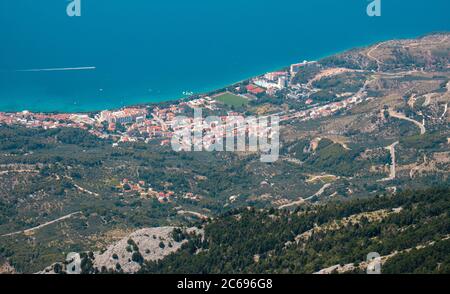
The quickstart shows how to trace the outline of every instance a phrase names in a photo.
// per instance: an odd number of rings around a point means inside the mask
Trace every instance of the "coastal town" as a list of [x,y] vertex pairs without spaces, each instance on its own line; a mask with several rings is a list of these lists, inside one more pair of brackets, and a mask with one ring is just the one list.
[[[186,117],[183,125],[190,127],[193,132],[197,127],[193,117],[186,116],[187,112],[191,114],[193,109],[204,109],[218,114],[220,110],[226,109],[226,115],[220,115],[219,120],[214,122],[209,122],[207,131],[212,131],[213,135],[204,138],[203,145],[206,149],[213,144],[219,137],[226,135],[227,124],[235,125],[239,122],[229,118],[245,117],[245,113],[235,109],[235,100],[245,105],[251,101],[256,101],[262,96],[272,97],[281,91],[290,99],[295,99],[304,103],[305,109],[301,110],[295,109],[285,110],[267,114],[280,116],[280,122],[295,120],[305,121],[333,115],[339,111],[347,109],[362,102],[366,96],[365,87],[355,94],[339,101],[323,104],[317,103],[309,96],[317,91],[308,84],[302,84],[292,83],[293,79],[302,68],[315,62],[304,62],[292,65],[286,70],[267,73],[249,80],[242,84],[236,85],[213,95],[196,95],[189,99],[180,100],[166,107],[148,105],[133,107],[128,107],[118,110],[106,110],[95,113],[35,113],[28,111],[12,113],[0,112],[0,124],[9,125],[19,125],[29,128],[42,128],[46,129],[63,128],[77,128],[86,130],[93,135],[102,139],[112,139],[116,148],[120,143],[133,142],[147,142],[156,141],[162,145],[170,145],[171,139],[179,127],[175,123],[178,116]],[[270,125],[265,129],[252,130],[260,134],[270,133]],[[235,132],[248,132],[248,128],[241,128]],[[231,105],[231,110],[225,106]]]
[[[86,106],[76,103],[72,111],[41,113],[39,109],[5,108],[0,113],[0,132],[2,139],[0,149],[0,237],[2,241],[0,252],[0,270],[33,273],[64,273],[66,252],[90,251],[80,253],[86,273],[157,273],[159,269],[200,272],[206,268],[214,272],[229,267],[232,263],[246,266],[245,271],[272,271],[275,264],[278,273],[286,273],[286,268],[303,272],[336,273],[336,264],[360,264],[365,257],[366,246],[356,253],[363,259],[353,260],[354,254],[327,253],[330,247],[359,235],[358,244],[368,244],[384,256],[426,246],[414,225],[420,223],[420,234],[439,243],[447,237],[444,199],[449,190],[438,186],[449,182],[450,149],[448,105],[450,101],[449,62],[439,54],[449,46],[441,35],[421,40],[393,41],[353,50],[315,62],[305,61],[259,75],[201,94],[180,83],[185,91],[179,100],[156,102],[156,91],[131,101],[97,108],[90,112],[78,112]],[[314,254],[302,255],[301,262],[285,264],[306,247]],[[201,235],[187,235],[191,227],[201,231]],[[236,236],[248,236],[247,248]],[[411,225],[411,215],[425,216]],[[41,109],[56,109],[59,105],[44,104]],[[114,91],[105,84],[104,98]],[[355,242],[347,242],[346,248],[353,249]],[[357,266],[349,267],[349,271],[359,271]],[[382,230],[385,224],[394,230]],[[152,255],[162,259],[154,263]],[[320,253],[313,248],[325,247]],[[439,268],[438,259],[432,268]]]

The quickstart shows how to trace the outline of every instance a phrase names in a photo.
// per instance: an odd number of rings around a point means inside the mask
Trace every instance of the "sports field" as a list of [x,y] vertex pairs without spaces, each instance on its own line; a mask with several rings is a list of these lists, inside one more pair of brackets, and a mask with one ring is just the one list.
[[217,96],[214,97],[214,101],[215,100],[222,103],[227,105],[232,106],[238,107],[243,106],[249,103],[247,99],[244,98],[233,94],[228,92],[217,95]]

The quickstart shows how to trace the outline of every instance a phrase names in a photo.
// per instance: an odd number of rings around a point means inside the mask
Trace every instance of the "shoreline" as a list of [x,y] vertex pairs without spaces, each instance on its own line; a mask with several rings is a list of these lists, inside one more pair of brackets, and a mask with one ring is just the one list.
[[[289,67],[289,65],[285,65],[266,70],[265,71],[240,80],[217,87],[215,86],[211,86],[212,89],[198,92],[188,97],[183,97],[180,93],[180,97],[167,99],[161,98],[161,100],[152,102],[146,102],[129,104],[118,107],[105,108],[101,109],[76,111],[58,111],[60,110],[52,111],[35,111],[26,109],[15,111],[4,111],[0,109],[0,113],[11,114],[23,112],[27,112],[37,114],[79,114],[83,115],[96,114],[106,110],[114,111],[126,108],[134,108],[156,106],[166,103],[170,103],[174,104],[188,101],[196,98],[200,96],[206,96],[214,92],[220,91],[232,86],[248,81],[253,78],[258,77],[270,72],[283,70]],[[392,40],[402,40],[419,39],[438,34],[448,34],[448,31],[435,31],[437,32],[432,32],[415,36],[404,37],[391,39],[387,38],[383,38],[380,40],[372,42],[368,44],[360,45],[337,51],[333,53],[328,53],[313,59],[319,62],[326,58],[341,54],[349,51],[372,47],[378,44]]]

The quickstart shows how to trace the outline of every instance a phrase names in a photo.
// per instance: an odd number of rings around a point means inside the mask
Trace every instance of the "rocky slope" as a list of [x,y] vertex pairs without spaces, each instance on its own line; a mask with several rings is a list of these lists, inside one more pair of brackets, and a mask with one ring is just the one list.
[[[100,252],[84,254],[82,262],[83,265],[90,264],[88,268],[83,268],[83,271],[91,273],[98,272],[119,272],[129,274],[138,272],[141,268],[144,262],[157,261],[179,250],[187,241],[186,239],[181,240],[179,239],[175,240],[174,234],[175,227],[158,227],[156,228],[146,228],[136,231],[119,241],[112,244]],[[65,272],[67,269],[65,263],[57,263],[38,273],[41,274],[52,274]],[[202,230],[195,228],[191,228],[184,231],[183,233],[188,235],[193,233],[198,234],[203,234]]]

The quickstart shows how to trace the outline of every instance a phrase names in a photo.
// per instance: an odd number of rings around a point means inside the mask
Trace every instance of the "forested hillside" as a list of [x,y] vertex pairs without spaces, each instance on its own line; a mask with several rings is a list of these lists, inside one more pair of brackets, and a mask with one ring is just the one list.
[[258,210],[251,208],[236,211],[220,217],[205,225],[205,236],[187,237],[191,239],[181,251],[166,258],[162,261],[147,263],[142,272],[147,273],[313,273],[336,265],[353,264],[349,271],[357,273],[364,271],[364,262],[368,253],[377,251],[383,258],[383,270],[387,273],[404,273],[423,272],[450,273],[449,247],[450,225],[450,190],[447,188],[418,191],[408,191],[395,196],[380,196],[370,199],[345,202],[335,202],[324,205],[315,205],[290,211],[273,209],[269,210]]
[[[270,82],[279,72],[254,77],[222,89],[176,101],[136,106],[140,116],[121,123],[106,123],[100,113],[55,115],[26,112],[0,114],[0,264],[21,273],[35,273],[65,259],[67,252],[102,252],[117,241],[126,240],[135,231],[165,227],[192,227],[192,222],[213,218],[205,227],[206,239],[177,233],[177,241],[186,243],[183,250],[159,263],[148,263],[143,272],[267,273],[362,272],[367,253],[378,252],[383,258],[385,272],[448,272],[445,249],[449,229],[450,145],[450,34],[442,33],[406,40],[392,40],[353,50],[301,65],[297,72],[282,68],[284,86],[275,92],[258,85]],[[179,116],[191,117],[200,104],[204,115],[220,117],[237,114],[246,117],[275,115],[280,117],[279,159],[272,163],[263,163],[259,152],[175,152],[170,143],[174,133],[173,118]],[[136,261],[120,257],[121,267],[134,272]],[[431,187],[444,187],[439,190],[423,190]]]

